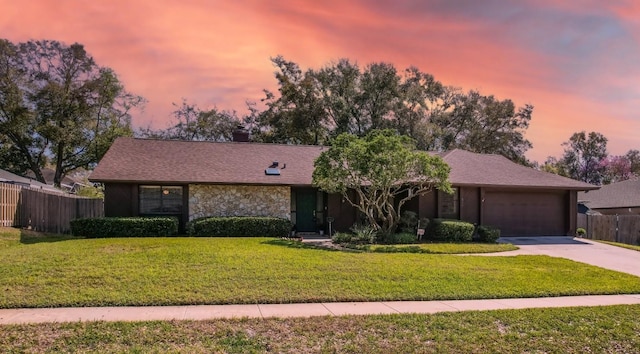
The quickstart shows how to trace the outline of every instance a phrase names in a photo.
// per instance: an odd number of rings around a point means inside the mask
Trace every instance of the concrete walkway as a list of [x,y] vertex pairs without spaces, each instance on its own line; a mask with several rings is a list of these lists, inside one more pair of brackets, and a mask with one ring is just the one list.
[[640,252],[586,239],[560,236],[551,236],[547,237],[506,237],[499,239],[499,242],[511,243],[519,247],[519,250],[505,252],[485,254],[478,255],[493,256],[538,255],[547,255],[553,257],[564,258],[611,270],[627,273],[640,277]]
[[48,308],[38,309],[0,309],[0,325],[29,323],[95,321],[140,321],[163,320],[202,320],[226,318],[273,318],[354,315],[415,313],[426,314],[461,311],[561,307],[618,305],[623,304],[640,304],[640,294],[626,295],[574,296],[564,297],[473,300],[427,301],[352,302],[289,304],[218,305],[178,306],[123,307]]

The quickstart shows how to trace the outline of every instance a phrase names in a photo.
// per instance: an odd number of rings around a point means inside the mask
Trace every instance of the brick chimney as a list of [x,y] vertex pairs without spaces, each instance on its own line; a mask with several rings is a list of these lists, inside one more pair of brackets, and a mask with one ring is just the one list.
[[249,132],[242,125],[238,125],[234,130],[232,133],[232,138],[234,142],[249,142]]

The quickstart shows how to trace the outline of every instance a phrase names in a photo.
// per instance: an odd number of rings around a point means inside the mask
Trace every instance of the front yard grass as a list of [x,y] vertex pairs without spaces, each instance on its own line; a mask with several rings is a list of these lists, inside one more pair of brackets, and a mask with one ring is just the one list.
[[153,305],[272,303],[343,301],[468,299],[628,293],[640,293],[640,280],[636,277],[563,259],[544,256],[491,257],[396,253],[352,253],[302,248],[283,247],[266,238],[144,238],[88,239],[36,239],[22,235],[17,231],[2,229],[0,235],[4,247],[0,247],[0,308],[34,307]]
[[142,322],[104,322],[62,323],[0,326],[0,352],[167,352],[200,353],[220,352],[231,353],[273,352],[280,353],[334,352],[345,353],[616,353],[636,353],[640,351],[640,305],[620,306],[534,309],[444,313],[429,315],[393,315],[264,319],[243,319],[200,321]]

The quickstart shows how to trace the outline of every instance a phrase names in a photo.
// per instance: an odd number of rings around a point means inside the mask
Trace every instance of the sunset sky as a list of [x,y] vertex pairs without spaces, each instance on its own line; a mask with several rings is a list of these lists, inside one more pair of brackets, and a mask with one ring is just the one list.
[[172,119],[173,103],[180,103],[184,98],[204,109],[214,107],[246,113],[245,100],[260,101],[263,89],[275,89],[274,69],[269,58],[280,54],[304,68],[319,68],[340,58],[347,58],[363,66],[372,62],[391,62],[401,71],[412,64],[445,84],[513,100],[517,106],[534,105],[534,114],[526,136],[535,145],[527,156],[542,163],[548,156],[561,156],[562,144],[576,131],[596,131],[606,135],[610,154],[623,154],[630,149],[640,149],[640,2],[635,0],[604,1],[596,0],[567,1],[547,0],[452,0],[427,1],[415,0],[366,0],[284,1],[249,0],[217,1],[200,0],[74,1],[0,0],[0,37],[16,43],[34,39],[46,39],[83,44],[99,65],[113,68],[128,90],[148,99],[145,111],[134,116],[133,126],[166,127]]

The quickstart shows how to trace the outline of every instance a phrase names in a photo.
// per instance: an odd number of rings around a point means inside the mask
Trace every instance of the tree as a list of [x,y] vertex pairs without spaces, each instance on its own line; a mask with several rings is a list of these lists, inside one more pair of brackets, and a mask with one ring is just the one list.
[[0,150],[2,166],[19,173],[24,173],[26,169],[31,170],[39,181],[45,182],[40,169],[47,163],[55,165],[54,185],[59,186],[62,179],[67,173],[78,168],[92,168],[104,154],[116,137],[133,134],[130,127],[130,110],[143,104],[143,99],[127,92],[111,69],[97,65],[81,44],[65,45],[56,41],[30,41],[16,45],[3,39],[0,43]]
[[320,102],[314,77],[312,71],[303,72],[296,63],[285,60],[282,56],[270,59],[278,69],[275,75],[278,82],[280,97],[276,97],[271,91],[264,90],[266,96],[262,101],[266,103],[267,109],[259,114],[257,120],[260,126],[252,132],[255,138],[265,142],[303,144],[324,144],[328,136],[327,119]]
[[607,184],[614,183],[630,179],[633,176],[631,168],[631,163],[626,156],[609,156],[600,161],[602,172],[602,184]]
[[527,105],[517,109],[511,100],[501,100],[472,91],[466,94],[455,88],[446,87],[431,75],[411,67],[400,73],[390,63],[371,63],[362,68],[346,59],[341,59],[318,70],[302,70],[298,65],[279,56],[271,60],[278,69],[275,75],[278,82],[278,93],[265,90],[267,110],[252,117],[254,138],[267,142],[323,144],[341,133],[350,133],[360,137],[375,129],[391,129],[415,139],[418,147],[424,150],[442,150],[461,148],[476,152],[501,154],[516,162],[527,163],[524,153],[533,145],[523,137],[532,115],[533,106]]
[[587,135],[584,131],[572,134],[568,142],[561,144],[565,147],[563,156],[559,162],[563,165],[568,177],[585,182],[595,184],[601,184],[603,181],[603,177],[605,166],[602,162],[608,156],[607,149],[607,138],[601,134],[596,132],[591,132]]
[[478,153],[491,153],[503,155],[513,161],[523,164],[528,164],[524,153],[533,146],[529,141],[524,138],[524,133],[529,126],[534,106],[526,105],[517,110],[512,100],[498,100],[493,96],[485,96],[476,91],[470,91],[466,94],[461,93],[454,89],[449,90],[453,90],[448,97],[447,108],[432,119],[433,123],[439,128],[436,149],[441,150],[447,150],[459,148]]
[[[414,141],[408,137],[397,135],[393,130],[374,130],[362,138],[346,133],[341,134],[333,140],[329,149],[321,153],[314,165],[313,184],[326,192],[342,194],[343,198],[363,214],[370,225],[384,236],[392,234],[398,225],[403,205],[412,198],[428,193],[434,188],[449,193],[453,193],[448,181],[449,167],[440,157],[416,150]],[[356,192],[354,196],[350,191]]]
[[630,164],[630,169],[632,174],[637,177],[640,177],[640,151],[638,150],[632,149],[627,152],[624,156],[626,157]]
[[215,108],[207,111],[203,111],[194,104],[190,104],[185,99],[173,114],[177,120],[176,124],[166,129],[162,129],[154,130],[148,127],[140,129],[135,133],[140,137],[159,139],[178,140],[211,141],[231,141],[233,131],[240,122],[236,116],[235,112],[219,111]]

